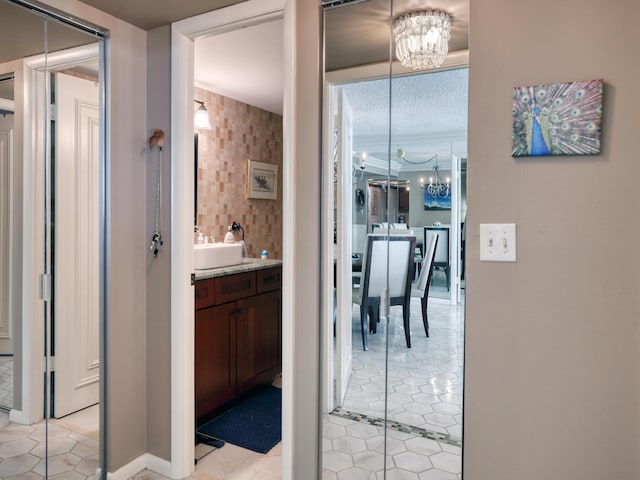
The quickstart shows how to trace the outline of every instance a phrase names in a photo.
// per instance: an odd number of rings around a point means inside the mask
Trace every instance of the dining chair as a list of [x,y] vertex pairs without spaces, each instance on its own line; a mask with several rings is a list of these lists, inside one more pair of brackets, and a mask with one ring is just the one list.
[[415,288],[412,292],[412,297],[421,297],[421,312],[426,336],[429,337],[429,328],[427,308],[429,289],[432,273],[434,266],[434,261],[437,245],[439,238],[439,234],[432,235],[426,253],[423,258],[422,265],[418,280]]
[[369,234],[363,260],[362,277],[359,285],[353,288],[352,298],[354,303],[360,305],[360,317],[363,346],[364,350],[368,350],[368,332],[376,333],[380,315],[381,298],[388,285],[389,291],[389,306],[403,306],[403,321],[407,346],[411,348],[409,320],[410,315],[411,284],[414,271],[413,267],[415,243],[415,236],[405,235],[381,235]]

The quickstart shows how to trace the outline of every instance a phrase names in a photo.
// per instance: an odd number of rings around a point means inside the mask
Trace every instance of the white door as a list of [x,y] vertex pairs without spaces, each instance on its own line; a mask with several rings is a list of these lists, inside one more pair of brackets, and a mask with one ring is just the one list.
[[12,223],[12,155],[12,130],[0,130],[0,354],[4,355],[11,354],[13,350],[11,331],[11,311],[12,289],[11,274],[12,270],[11,237],[13,232]]
[[53,338],[55,362],[53,414],[58,418],[99,402],[99,167],[99,125],[98,88],[95,82],[64,74],[55,74],[55,157],[53,162],[55,174],[54,193],[55,202],[54,287],[54,317]]
[[336,123],[338,135],[337,158],[337,225],[336,266],[336,381],[336,406],[342,405],[347,389],[352,370],[352,204],[352,149],[353,131],[352,110],[343,89],[338,89],[338,109]]

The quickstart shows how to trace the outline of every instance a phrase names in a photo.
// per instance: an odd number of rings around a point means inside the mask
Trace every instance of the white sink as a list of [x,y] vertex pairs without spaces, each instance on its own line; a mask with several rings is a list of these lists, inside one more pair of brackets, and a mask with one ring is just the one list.
[[227,244],[223,243],[211,243],[209,244],[196,244],[193,251],[194,257],[194,269],[199,270],[228,266],[242,263],[242,243]]

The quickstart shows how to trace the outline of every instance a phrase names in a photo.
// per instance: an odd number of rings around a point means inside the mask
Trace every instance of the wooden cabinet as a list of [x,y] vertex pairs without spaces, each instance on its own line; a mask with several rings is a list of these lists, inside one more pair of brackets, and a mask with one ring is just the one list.
[[195,318],[195,390],[196,416],[200,417],[210,411],[234,399],[236,395],[236,308],[235,303],[229,303],[196,311]]
[[271,383],[273,377],[281,371],[282,328],[281,323],[281,266],[196,281],[195,286],[195,380],[196,418],[200,419],[211,413],[257,386]]
[[237,393],[241,394],[259,385],[271,383],[272,377],[280,371],[281,361],[281,324],[280,320],[281,304],[281,296],[280,291],[273,291],[244,299],[240,303],[240,313],[237,318],[237,389]]

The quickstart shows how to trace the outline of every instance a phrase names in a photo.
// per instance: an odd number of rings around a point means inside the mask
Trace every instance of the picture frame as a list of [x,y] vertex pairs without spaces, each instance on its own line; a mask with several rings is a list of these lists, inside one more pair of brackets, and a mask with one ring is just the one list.
[[277,200],[278,178],[278,165],[248,159],[247,189],[247,198],[252,199],[256,199]]
[[603,109],[603,94],[604,80],[593,80],[517,87],[513,88],[513,102],[512,157],[563,155],[596,155],[600,153]]

